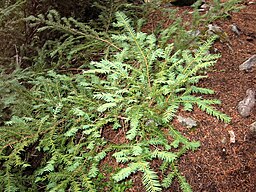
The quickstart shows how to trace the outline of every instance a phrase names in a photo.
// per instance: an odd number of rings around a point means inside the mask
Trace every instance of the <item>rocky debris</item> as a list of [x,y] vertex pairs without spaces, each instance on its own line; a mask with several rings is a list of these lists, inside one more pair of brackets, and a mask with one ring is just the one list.
[[241,30],[234,24],[232,24],[231,27],[231,31],[233,31],[236,35],[240,36],[238,35],[241,35]]
[[201,32],[199,31],[201,30],[196,30],[194,31],[188,31],[188,34],[193,37],[195,37],[199,36]]
[[220,27],[218,25],[214,25],[210,24],[209,23],[207,32],[209,35],[213,35],[213,34],[217,35],[220,41],[223,42],[228,42],[230,41],[228,36],[226,32]]
[[197,126],[197,122],[191,118],[190,117],[186,118],[181,116],[177,116],[178,121],[185,126],[190,129]]
[[224,136],[221,140],[221,142],[222,144],[226,144],[227,142],[227,138]]
[[252,56],[247,60],[239,66],[239,70],[242,70],[240,71],[245,70],[247,72],[252,72],[253,70],[253,68],[256,64],[256,54]]
[[256,4],[256,2],[252,1],[251,1],[247,3],[249,4],[247,5],[251,5]]
[[248,140],[255,139],[256,137],[256,121],[252,123],[249,127],[249,129],[244,138],[244,140]]
[[200,8],[205,10],[209,8],[210,7],[207,3],[203,2],[203,3],[200,7]]
[[158,126],[158,125],[154,120],[150,119],[146,121],[145,125],[148,126]]
[[240,115],[245,118],[246,117],[248,117],[250,115],[251,111],[255,105],[255,91],[251,89],[248,89],[246,92],[246,96],[243,100],[239,102],[237,108]]
[[206,0],[204,0],[201,2],[201,6],[200,4],[198,11],[201,12],[207,11],[211,8],[210,7],[205,1]]
[[251,133],[256,136],[256,121],[250,125],[250,129],[249,127]]
[[221,29],[222,28],[216,25],[209,24],[208,27],[208,33],[211,34],[216,34],[221,33],[224,31]]

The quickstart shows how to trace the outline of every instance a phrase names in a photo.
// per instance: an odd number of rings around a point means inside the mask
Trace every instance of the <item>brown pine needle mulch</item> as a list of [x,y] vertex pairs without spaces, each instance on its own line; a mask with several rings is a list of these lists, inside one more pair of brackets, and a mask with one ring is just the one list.
[[[193,131],[189,131],[176,122],[176,126],[188,137],[193,140],[199,140],[201,143],[201,148],[197,151],[193,153],[192,152],[182,157],[179,167],[184,176],[185,176],[195,192],[256,192],[256,138],[249,137],[249,125],[256,121],[256,106],[253,110],[248,118],[241,117],[237,111],[237,105],[245,96],[246,90],[250,88],[256,89],[256,69],[248,74],[239,70],[239,65],[256,53],[256,3],[247,3],[253,1],[246,1],[244,9],[237,13],[232,13],[230,18],[214,22],[219,26],[228,34],[231,48],[225,43],[219,42],[213,46],[220,52],[222,56],[218,61],[213,70],[208,73],[209,78],[201,82],[201,86],[213,89],[216,93],[211,98],[216,98],[222,101],[222,105],[218,109],[227,114],[232,118],[232,122],[228,126],[199,110],[196,110],[192,113],[183,113],[184,116],[191,116],[199,122],[199,127]],[[237,25],[241,31],[241,35],[237,35],[230,30],[232,24]],[[230,130],[235,134],[235,143],[230,142]],[[176,184],[170,191],[181,191]]]

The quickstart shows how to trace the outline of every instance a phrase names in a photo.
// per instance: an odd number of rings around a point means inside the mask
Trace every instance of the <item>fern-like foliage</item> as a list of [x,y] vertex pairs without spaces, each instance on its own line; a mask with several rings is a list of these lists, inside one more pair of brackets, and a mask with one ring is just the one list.
[[[36,17],[32,15],[25,19],[30,23],[30,27],[38,27],[37,32],[40,33],[46,33],[50,31],[58,37],[59,37],[59,41],[49,39],[44,45],[43,50],[38,50],[38,56],[33,60],[35,61],[34,66],[37,70],[41,70],[45,68],[64,68],[87,67],[88,62],[95,60],[100,56],[109,54],[109,49],[113,47],[118,50],[120,48],[113,44],[110,39],[109,34],[116,32],[112,25],[112,23],[115,18],[115,12],[119,10],[123,10],[130,15],[134,15],[135,10],[139,10],[139,7],[124,1],[117,0],[103,1],[91,1],[87,2],[81,1],[76,3],[80,4],[87,5],[87,9],[95,9],[95,18],[90,21],[83,21],[69,17],[63,17],[55,10],[50,10],[48,14],[41,14]],[[46,60],[50,60],[53,62],[46,64],[42,62]],[[59,4],[65,4],[64,2]],[[79,16],[79,13],[75,14]]]
[[[63,43],[57,45],[48,53],[53,56],[65,50],[63,57],[74,59],[74,51],[87,50],[92,46],[85,42],[91,38],[97,44],[103,44],[109,51],[102,60],[91,62],[81,73],[73,74],[61,74],[54,70],[50,70],[45,74],[31,75],[25,78],[30,88],[20,92],[21,97],[28,101],[25,107],[15,114],[0,128],[0,158],[2,163],[0,173],[0,184],[7,191],[14,191],[18,188],[22,187],[29,191],[37,191],[40,186],[45,191],[97,191],[96,183],[101,171],[100,164],[104,158],[112,156],[119,163],[126,166],[115,172],[112,177],[116,182],[123,181],[137,172],[141,172],[144,187],[148,192],[161,191],[163,187],[168,188],[171,184],[173,179],[177,177],[184,192],[191,190],[185,179],[176,168],[179,157],[190,151],[196,150],[200,146],[198,142],[190,141],[174,128],[171,124],[176,115],[177,110],[181,107],[188,111],[193,111],[194,106],[198,106],[203,111],[228,123],[230,118],[215,109],[214,105],[221,103],[217,100],[208,100],[203,98],[203,94],[213,94],[212,90],[205,88],[198,87],[198,81],[205,77],[204,73],[206,69],[214,65],[219,55],[211,55],[208,51],[216,37],[211,37],[206,41],[200,43],[196,50],[175,50],[173,44],[165,44],[166,37],[136,31],[132,26],[132,22],[123,12],[117,12],[114,26],[120,30],[120,34],[114,33],[105,38],[99,33],[82,23],[72,18],[60,18],[57,12],[51,11],[46,19],[43,15],[28,18],[36,23],[45,23],[39,30],[58,30],[64,32]],[[103,137],[103,131],[113,129],[125,132],[125,142],[116,144]],[[153,160],[161,160],[162,164],[161,169],[163,175],[167,175],[161,183],[157,171],[150,166]],[[25,183],[27,178],[21,176],[28,172],[29,184]],[[170,27],[164,33],[171,34],[174,29]],[[33,162],[34,156],[38,158],[37,163]]]
[[10,65],[10,63],[15,63],[17,67],[17,65],[21,65],[21,61],[23,56],[23,50],[24,52],[22,45],[24,45],[25,41],[26,41],[24,29],[25,28],[25,24],[22,20],[21,18],[25,17],[25,15],[23,11],[26,3],[26,0],[9,1],[2,1],[4,0],[0,1],[0,33],[1,37],[0,42],[0,65],[1,67],[5,65]]

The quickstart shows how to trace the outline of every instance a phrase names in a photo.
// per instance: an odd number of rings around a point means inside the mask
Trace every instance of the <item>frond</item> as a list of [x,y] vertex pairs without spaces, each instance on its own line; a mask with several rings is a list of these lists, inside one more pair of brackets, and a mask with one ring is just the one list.
[[131,20],[122,12],[116,12],[116,15],[117,23],[114,24],[115,27],[124,28],[125,28],[127,32],[131,34],[132,36],[136,36],[136,34],[134,30],[131,26],[131,24],[130,26]]
[[174,153],[165,151],[160,151],[156,150],[154,151],[153,151],[152,155],[154,158],[157,157],[160,159],[169,163],[172,163],[177,157],[178,156]]
[[208,94],[214,94],[214,91],[210,89],[206,88],[199,87],[195,86],[191,86],[191,92],[193,93]]
[[159,182],[159,179],[156,173],[150,169],[148,163],[146,162],[140,162],[140,169],[143,173],[142,181],[145,188],[147,192],[153,192],[162,191],[161,186]]
[[88,173],[88,177],[90,178],[94,178],[98,175],[99,171],[98,167],[96,163],[92,164]]
[[229,123],[231,119],[230,118],[230,117],[225,114],[222,113],[218,111],[212,107],[207,104],[209,103],[205,103],[202,99],[202,101],[199,101],[196,103],[201,110],[204,111],[208,114],[214,116],[218,119],[226,123]]
[[163,118],[163,122],[166,123],[172,120],[179,106],[176,104],[172,104],[174,105],[169,106],[165,112]]
[[46,172],[50,173],[48,172],[53,172],[55,170],[55,166],[57,159],[57,155],[54,155],[47,163],[47,165],[38,171],[37,175],[42,175]]
[[132,153],[135,157],[136,156],[142,155],[143,151],[143,148],[141,146],[137,145],[136,145],[132,147]]
[[189,142],[187,138],[186,138],[179,132],[173,128],[171,127],[169,127],[170,134],[174,139],[174,140],[171,144],[171,146],[175,147],[173,148],[178,148],[180,143],[187,143]]
[[82,186],[86,188],[88,191],[89,192],[96,192],[96,188],[95,190],[93,183],[90,179],[91,178],[89,178],[85,175],[83,175],[82,178]]
[[96,161],[97,162],[99,162],[105,158],[107,154],[105,151],[101,151],[101,152],[97,154],[94,158]]
[[137,136],[139,129],[140,117],[139,115],[137,116],[132,116],[130,122],[130,129],[127,131],[126,136],[127,139],[132,140]]
[[74,181],[72,182],[71,183],[71,187],[72,191],[77,192],[82,192],[82,189],[79,183]]
[[196,150],[201,146],[200,143],[201,142],[195,141],[197,142],[190,141],[192,142],[186,142],[185,145],[186,149],[189,150],[195,151]]
[[190,186],[187,182],[184,176],[183,176],[179,174],[178,175],[179,182],[183,192],[192,192],[192,190]]
[[132,153],[131,154],[131,150],[125,149],[122,150],[118,152],[116,152],[111,156],[115,157],[117,162],[125,163],[131,160],[131,158],[129,157]]
[[169,188],[171,186],[172,182],[176,175],[176,173],[174,172],[170,172],[162,181],[162,186],[165,188]]
[[5,192],[14,192],[19,191],[19,190],[15,183],[14,175],[10,173],[10,167],[11,169],[10,165],[7,165],[7,167],[6,172],[4,176],[3,181],[5,181],[4,186],[3,186],[5,190]]
[[74,171],[80,166],[81,162],[77,161],[73,162],[71,162],[73,163],[66,167],[66,169],[67,171],[72,172]]
[[98,107],[97,111],[101,112],[101,113],[109,109],[117,106],[117,103],[104,103],[106,104],[102,104],[102,105]]
[[[117,163],[124,165],[113,174],[113,179],[105,178],[111,182],[123,181],[138,172],[142,172],[142,181],[147,192],[161,191],[161,187],[169,188],[173,180],[177,176],[183,191],[192,191],[185,179],[175,167],[179,158],[189,150],[193,151],[200,147],[200,142],[191,141],[172,126],[172,120],[176,117],[179,107],[183,106],[184,110],[192,111],[195,104],[208,114],[212,115],[225,122],[229,122],[230,118],[215,109],[213,105],[220,104],[219,100],[205,99],[198,94],[214,94],[213,90],[197,87],[196,83],[205,77],[205,70],[214,64],[219,55],[213,55],[208,52],[215,38],[211,38],[205,42],[197,42],[194,51],[191,45],[179,49],[178,37],[186,37],[191,40],[180,19],[167,29],[155,34],[150,34],[134,30],[133,21],[121,12],[116,12],[116,22],[113,26],[119,29],[115,31],[110,30],[111,23],[105,22],[104,26],[108,34],[99,28],[95,28],[73,18],[62,17],[57,11],[51,10],[48,15],[31,16],[27,19],[33,26],[37,26],[38,32],[47,30],[56,31],[61,35],[60,39],[48,41],[35,59],[36,65],[40,67],[42,73],[38,74],[33,72],[25,78],[27,72],[19,79],[8,81],[15,89],[10,88],[7,83],[5,91],[0,85],[0,92],[5,94],[0,99],[0,113],[11,106],[13,117],[0,128],[0,147],[0,159],[4,169],[0,171],[0,183],[9,191],[29,190],[27,186],[19,187],[27,182],[19,177],[26,174],[26,167],[30,166],[26,159],[31,151],[39,154],[38,165],[31,177],[35,188],[42,184],[46,191],[98,191],[103,177],[112,175],[113,168],[106,174],[100,163],[111,154]],[[113,139],[108,137],[114,133],[110,129],[119,130],[125,137],[125,142],[114,143]],[[106,15],[109,21],[113,19],[113,14],[106,14],[107,9],[101,4],[94,4],[105,11],[98,19],[102,20]],[[155,171],[150,167],[153,159],[163,163]],[[162,181],[162,187],[156,171],[160,171],[164,174],[170,173]],[[65,70],[82,63],[82,66],[75,73]],[[44,73],[45,68],[40,65],[50,65],[55,69]],[[19,102],[20,94],[24,95],[24,102]],[[25,83],[29,88],[16,86]],[[111,190],[121,189],[117,184]],[[185,39],[181,39],[180,45],[184,45]],[[171,40],[175,43],[167,45]],[[16,91],[15,96],[11,94]],[[97,60],[89,63],[93,59]]]
[[127,178],[132,174],[137,172],[137,171],[141,169],[141,164],[139,163],[131,163],[127,165],[129,166],[127,167],[122,169],[117,173],[113,176],[113,179],[118,182]]
[[171,146],[169,144],[167,139],[160,138],[162,139],[157,138],[153,138],[149,140],[144,144],[151,145],[156,145],[154,146],[160,145],[164,146],[166,150],[170,150],[171,148]]
[[192,104],[188,102],[184,102],[183,104],[185,112],[186,111],[192,111],[193,109],[193,105]]

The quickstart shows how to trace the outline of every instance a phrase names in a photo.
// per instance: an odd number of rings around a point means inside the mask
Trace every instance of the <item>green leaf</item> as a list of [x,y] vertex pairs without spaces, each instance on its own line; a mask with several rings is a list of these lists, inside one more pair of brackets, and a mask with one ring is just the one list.
[[155,150],[152,154],[153,157],[157,157],[164,161],[169,162],[167,163],[172,163],[177,157],[178,156],[174,153],[169,152],[165,151],[161,151]]
[[184,176],[183,176],[179,174],[178,176],[179,182],[183,192],[192,192],[192,190],[190,186],[187,182]]
[[141,165],[140,163],[132,163],[128,164],[128,167],[122,169],[117,173],[113,176],[113,179],[118,182],[125,179],[126,178],[128,178],[131,174],[135,173],[140,169]]
[[142,181],[145,188],[147,192],[153,192],[162,191],[161,186],[159,182],[159,179],[156,173],[150,169],[149,168],[149,164],[146,162],[141,162],[141,167],[140,169],[143,173]]
[[131,130],[127,131],[126,136],[127,139],[132,140],[136,137],[138,133],[139,123],[139,119],[136,117],[135,117],[131,119],[130,122],[130,129]]
[[172,120],[179,106],[175,104],[174,104],[170,106],[169,106],[165,112],[163,118],[163,122],[166,123],[167,123]]
[[97,108],[97,111],[102,112],[103,112],[109,109],[117,106],[117,104],[115,103],[106,103],[102,105]]
[[162,186],[165,188],[169,188],[171,186],[172,182],[176,175],[176,173],[175,172],[171,172],[163,179],[162,184]]

